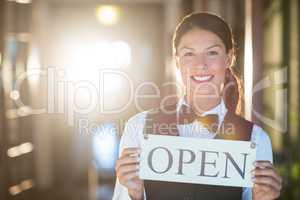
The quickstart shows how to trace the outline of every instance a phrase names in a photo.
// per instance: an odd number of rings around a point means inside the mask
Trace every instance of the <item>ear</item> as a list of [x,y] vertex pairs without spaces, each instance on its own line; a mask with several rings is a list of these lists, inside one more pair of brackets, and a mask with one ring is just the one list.
[[226,60],[226,68],[230,68],[233,63],[233,50],[231,50],[227,53]]

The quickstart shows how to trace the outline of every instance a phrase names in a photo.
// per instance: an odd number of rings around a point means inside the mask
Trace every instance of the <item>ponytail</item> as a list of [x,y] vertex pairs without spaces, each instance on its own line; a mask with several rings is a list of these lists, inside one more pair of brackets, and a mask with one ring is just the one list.
[[241,81],[236,74],[232,69],[233,68],[227,68],[225,73],[225,77],[224,86],[223,95],[225,102],[226,108],[230,111],[239,114],[241,114],[242,102],[242,92]]

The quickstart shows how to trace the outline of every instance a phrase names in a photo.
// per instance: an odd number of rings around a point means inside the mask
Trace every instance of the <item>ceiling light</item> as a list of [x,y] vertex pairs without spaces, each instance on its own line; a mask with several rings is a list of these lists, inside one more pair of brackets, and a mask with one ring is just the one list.
[[24,4],[29,4],[33,2],[30,0],[16,0],[17,3]]
[[104,5],[102,6],[98,6],[96,10],[96,15],[100,23],[104,24],[105,25],[115,25],[119,20],[120,15],[120,11],[119,7],[111,5]]

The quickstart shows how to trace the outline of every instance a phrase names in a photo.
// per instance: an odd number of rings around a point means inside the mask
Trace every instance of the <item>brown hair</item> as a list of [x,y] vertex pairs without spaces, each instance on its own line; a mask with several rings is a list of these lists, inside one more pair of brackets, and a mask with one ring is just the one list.
[[234,63],[235,59],[235,52],[234,41],[231,29],[229,25],[221,18],[216,15],[210,13],[204,12],[195,13],[188,15],[180,22],[175,31],[173,38],[173,51],[177,56],[177,49],[181,39],[184,34],[193,29],[196,28],[202,29],[210,31],[214,33],[221,39],[224,44],[226,49],[226,53],[232,50],[232,59],[231,63],[230,68],[226,69],[223,94],[225,104],[228,110],[239,113],[241,112],[241,96],[242,92],[241,81],[233,70],[232,67]]

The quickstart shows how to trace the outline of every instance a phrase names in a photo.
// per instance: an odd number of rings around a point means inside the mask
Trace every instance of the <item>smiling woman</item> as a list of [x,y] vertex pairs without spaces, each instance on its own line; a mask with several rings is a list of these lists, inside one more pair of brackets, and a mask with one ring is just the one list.
[[[120,150],[120,157],[116,164],[117,183],[115,189],[114,199],[145,199],[149,200],[166,199],[178,200],[187,199],[202,199],[215,200],[220,199],[253,200],[271,200],[279,197],[281,186],[281,179],[274,169],[272,162],[272,149],[269,137],[259,126],[238,115],[241,100],[240,81],[233,72],[232,68],[235,58],[235,51],[233,38],[230,26],[221,18],[211,13],[195,13],[185,17],[175,31],[173,43],[174,57],[185,87],[185,94],[177,104],[170,105],[139,114],[128,121],[121,139]],[[195,185],[187,183],[161,182],[157,181],[141,180],[138,175],[140,159],[139,155],[143,149],[143,135],[152,134],[169,135],[183,137],[192,137],[213,139],[250,141],[256,144],[256,157],[255,168],[252,172],[254,188],[221,186],[204,184]],[[216,130],[206,125],[205,121],[212,117],[216,120],[217,126]],[[222,126],[232,125],[234,131],[222,130]],[[199,131],[192,132],[194,126],[199,126]],[[202,118],[208,119],[203,121],[197,120]],[[207,131],[210,134],[202,134]]]
[[177,65],[180,69],[183,80],[186,84],[186,85],[191,88],[187,88],[188,96],[190,101],[201,101],[202,98],[198,98],[204,95],[209,95],[211,98],[211,105],[205,105],[199,102],[195,104],[201,106],[197,111],[206,110],[204,106],[212,107],[218,104],[220,94],[222,90],[224,80],[226,67],[229,66],[230,56],[226,54],[225,48],[220,38],[216,35],[208,31],[199,29],[193,29],[187,33],[183,36],[180,43],[178,47],[178,51],[176,58]]
[[[187,93],[187,97],[190,97],[189,101],[201,101],[197,94],[209,95],[211,104],[206,107],[211,107],[219,103],[221,93],[223,92],[227,108],[234,111],[240,112],[241,101],[240,94],[241,94],[239,80],[231,68],[233,66],[235,59],[235,52],[234,43],[230,27],[222,20],[216,20],[213,16],[202,14],[188,18],[186,18],[185,23],[179,25],[174,36],[173,49],[177,65],[180,69],[183,80],[188,88],[186,89]],[[198,105],[198,111],[205,110],[207,109],[202,107],[207,105],[199,102],[194,105]],[[204,17],[207,20],[199,20]]]

